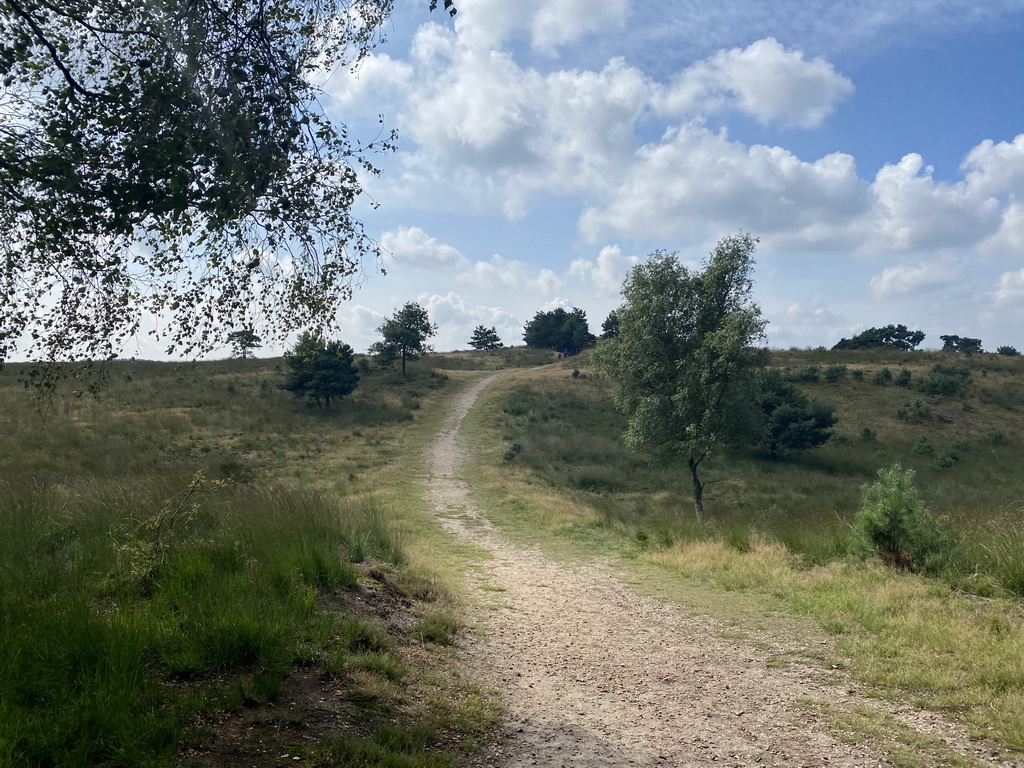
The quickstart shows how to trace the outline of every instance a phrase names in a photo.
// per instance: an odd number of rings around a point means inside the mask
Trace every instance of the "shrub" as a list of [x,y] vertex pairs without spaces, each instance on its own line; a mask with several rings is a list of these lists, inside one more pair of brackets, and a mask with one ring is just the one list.
[[922,435],[914,445],[912,451],[913,455],[918,456],[929,456],[934,454],[935,450],[934,446],[926,435]]
[[1005,435],[999,428],[991,428],[985,433],[984,438],[986,441],[993,445],[1000,445],[1005,443]]
[[863,427],[860,433],[860,439],[864,442],[872,442],[876,440],[877,436],[874,430],[869,427]]
[[930,406],[920,399],[916,399],[912,403],[908,401],[902,407],[897,410],[897,416],[901,419],[914,423],[928,420],[931,416]]
[[849,372],[846,365],[829,365],[825,370],[824,375],[827,382],[836,383],[847,376]]
[[820,380],[821,370],[821,366],[817,365],[807,366],[794,374],[794,379],[797,381],[809,383],[816,383]]
[[902,368],[895,378],[894,382],[897,386],[906,387],[910,386],[912,379],[912,374],[910,370],[906,368]]
[[936,364],[918,384],[918,389],[926,394],[935,395],[958,395],[963,393],[963,386],[970,376],[970,370],[965,366]]
[[1009,356],[1020,356],[1021,353],[1014,347],[1009,345],[999,346],[996,351],[998,355]]
[[971,444],[969,440],[965,438],[956,438],[951,445],[951,451],[958,455],[962,452],[970,450]]
[[941,521],[933,516],[919,496],[913,484],[914,471],[896,464],[889,468],[878,470],[878,481],[861,487],[861,506],[857,513],[852,534],[851,551],[865,556],[873,554],[889,564],[912,569],[936,570],[949,542],[949,537]]
[[893,380],[893,375],[891,371],[888,367],[884,367],[875,373],[873,380],[876,385],[884,385]]

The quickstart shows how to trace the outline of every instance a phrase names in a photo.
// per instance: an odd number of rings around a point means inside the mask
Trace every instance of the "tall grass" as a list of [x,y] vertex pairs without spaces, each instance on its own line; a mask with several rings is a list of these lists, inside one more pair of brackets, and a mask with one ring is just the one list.
[[[397,457],[403,431],[441,396],[447,377],[436,374],[428,359],[410,367],[410,377],[371,368],[358,392],[331,409],[311,409],[279,389],[279,361],[224,361],[196,364],[126,362],[114,364],[98,397],[77,397],[68,386],[46,401],[33,400],[19,383],[19,365],[0,369],[0,766],[141,766],[173,764],[181,739],[196,740],[195,718],[273,701],[295,667],[317,667],[361,700],[361,716],[372,722],[351,735],[355,744],[391,702],[372,693],[402,682],[397,640],[345,605],[343,594],[363,571],[401,568],[406,556],[391,512],[364,483]],[[422,643],[441,636],[443,612],[435,606],[426,617],[434,622],[400,642]],[[394,583],[416,585],[416,575],[398,571]],[[408,765],[431,764],[425,756],[405,755]]]
[[339,503],[300,487],[209,486],[197,481],[184,491],[151,485],[140,487],[90,483],[73,490],[33,483],[0,486],[0,682],[0,758],[12,765],[142,765],[160,762],[175,750],[191,712],[211,704],[210,693],[237,685],[253,700],[272,698],[294,664],[319,663],[335,656],[338,630],[323,627],[341,620],[318,609],[318,596],[354,583],[353,557],[398,558],[380,511],[369,501]]
[[[1007,593],[1022,595],[1024,536],[1016,511],[1024,497],[1024,476],[1019,471],[1024,446],[1024,421],[1011,404],[996,402],[984,392],[1002,391],[1024,375],[1024,365],[1018,360],[988,355],[953,360],[970,372],[960,395],[949,397],[910,393],[928,403],[930,417],[911,424],[899,413],[909,393],[905,387],[846,376],[819,377],[817,383],[800,384],[815,398],[836,404],[837,438],[819,449],[774,461],[761,449],[739,445],[721,450],[706,462],[708,520],[702,523],[692,517],[689,479],[683,466],[652,461],[626,449],[621,440],[625,420],[611,408],[612,382],[587,374],[576,378],[561,370],[543,377],[535,376],[513,388],[504,399],[495,429],[508,446],[504,461],[562,491],[647,548],[708,539],[726,542],[742,551],[757,539],[778,542],[810,564],[823,564],[848,554],[862,485],[872,482],[878,469],[898,463],[915,472],[917,488],[929,511],[943,519],[950,532],[942,556],[944,576],[955,586],[988,595]],[[950,365],[950,355],[938,353],[830,353],[812,352],[772,352],[772,363],[795,375],[809,367],[900,366],[911,371],[911,380],[941,364]],[[923,437],[934,451],[919,450]]]

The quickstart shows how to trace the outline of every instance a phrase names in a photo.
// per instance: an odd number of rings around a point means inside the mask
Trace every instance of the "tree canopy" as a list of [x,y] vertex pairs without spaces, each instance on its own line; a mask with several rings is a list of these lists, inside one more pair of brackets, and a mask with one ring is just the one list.
[[602,331],[601,338],[608,338],[616,336],[619,331],[619,318],[616,310],[611,310],[602,324]]
[[738,437],[755,424],[756,374],[762,358],[750,345],[762,338],[765,323],[757,306],[751,300],[753,255],[757,240],[746,234],[721,239],[699,273],[687,269],[674,253],[657,252],[631,270],[622,288],[624,303],[617,311],[620,329],[616,336],[600,340],[590,361],[617,381],[614,404],[627,418],[625,441],[630,447],[685,461],[690,471],[696,514],[703,516],[703,482],[699,473],[700,465],[715,448]]
[[980,338],[961,337],[957,335],[943,335],[939,337],[943,342],[942,351],[961,353],[969,356],[976,353],[980,354],[984,352]]
[[235,356],[245,359],[249,357],[253,350],[262,346],[262,339],[251,329],[246,329],[235,331],[228,334],[227,339],[231,345]]
[[331,400],[343,398],[355,390],[359,381],[359,371],[353,363],[354,356],[352,347],[339,341],[327,341],[306,331],[300,338],[293,350],[285,353],[286,380],[282,388],[293,393],[297,397],[305,397],[310,404],[321,405],[330,408]]
[[370,353],[376,356],[380,364],[386,366],[393,364],[396,359],[401,359],[403,378],[406,374],[406,363],[432,351],[432,347],[426,344],[426,340],[436,334],[438,326],[431,323],[426,309],[414,302],[408,302],[391,317],[384,321],[376,330],[384,338],[370,346]]
[[469,344],[473,349],[490,351],[504,347],[502,343],[495,327],[487,328],[482,325],[478,325],[474,330]]
[[795,385],[786,381],[778,370],[770,369],[763,372],[759,383],[758,404],[763,416],[763,425],[755,442],[767,448],[772,458],[777,459],[780,454],[802,452],[825,443],[831,435],[831,429],[835,424],[834,406],[810,398]]
[[281,338],[294,329],[329,325],[366,259],[376,259],[376,247],[352,212],[361,189],[358,175],[378,173],[369,158],[392,148],[393,136],[385,131],[366,145],[352,139],[344,124],[331,124],[318,104],[318,74],[356,62],[379,41],[394,0],[157,0],[135,3],[118,0],[0,0],[0,245],[0,364],[18,352],[40,361],[114,357],[148,312],[159,320],[155,335],[170,353],[195,354],[222,345],[229,328],[256,326]]
[[833,350],[856,349],[889,348],[907,351],[916,349],[923,341],[925,337],[925,332],[919,330],[911,331],[904,324],[896,325],[890,325],[880,328],[870,328],[851,338],[843,338],[833,346]]
[[575,354],[593,343],[595,338],[590,332],[585,311],[575,307],[568,311],[560,307],[547,312],[539,311],[524,327],[524,341],[528,347],[540,349],[551,349],[568,354]]

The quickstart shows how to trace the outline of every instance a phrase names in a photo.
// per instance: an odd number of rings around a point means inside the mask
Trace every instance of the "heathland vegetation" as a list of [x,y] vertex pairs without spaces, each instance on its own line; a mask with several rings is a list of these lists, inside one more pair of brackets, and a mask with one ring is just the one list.
[[[404,446],[426,434],[458,368],[534,364],[545,355],[512,348],[478,360],[436,357],[429,366],[410,365],[408,375],[364,365],[359,387],[327,411],[295,398],[282,388],[289,370],[284,361],[243,359],[195,364],[113,362],[100,396],[77,397],[68,386],[39,401],[18,379],[28,368],[8,364],[0,376],[0,766],[34,766],[275,764],[282,753],[325,764],[450,765],[446,752],[467,748],[493,722],[494,710],[444,663],[443,650],[458,626],[449,591],[437,582],[438,548],[423,556],[430,530],[416,505],[402,498],[416,450]],[[326,708],[306,703],[330,699]]]
[[[551,362],[551,351],[508,348],[423,358],[400,371],[359,362],[360,385],[330,409],[312,407],[280,388],[289,373],[283,360],[238,360],[195,364],[117,363],[99,399],[60,391],[47,401],[33,400],[10,365],[0,378],[3,457],[0,582],[5,610],[0,621],[0,765],[158,765],[176,761],[205,766],[236,758],[266,766],[285,753],[317,764],[448,765],[496,722],[493,705],[446,663],[445,648],[458,628],[458,607],[441,579],[462,569],[460,556],[421,512],[418,462],[451,393],[486,370]],[[836,642],[818,662],[849,670],[878,694],[904,696],[968,720],[976,734],[1024,749],[1024,522],[1021,517],[1024,361],[1020,356],[871,349],[769,351],[766,362],[773,379],[833,408],[832,437],[810,451],[773,451],[764,442],[727,445],[706,459],[705,518],[693,516],[691,479],[684,464],[657,461],[624,445],[625,418],[612,407],[614,383],[590,369],[588,353],[504,379],[475,413],[477,487],[498,525],[543,544],[619,558],[624,567],[655,568],[672,584],[692,583],[750,598],[752,615],[800,614],[813,618]],[[911,545],[877,546],[896,519]],[[331,711],[292,705],[322,695],[335,702]]]
[[1024,748],[1024,627],[1021,608],[1024,584],[1024,476],[1020,471],[1024,433],[1024,362],[1017,356],[887,349],[769,351],[767,369],[835,410],[831,439],[812,451],[782,454],[774,461],[764,444],[731,444],[708,456],[704,466],[706,515],[694,517],[688,466],[629,449],[623,440],[628,420],[613,407],[615,382],[590,368],[587,355],[558,364],[557,370],[509,381],[479,418],[496,447],[480,457],[479,471],[494,488],[489,501],[509,525],[535,537],[549,537],[667,569],[670,574],[755,597],[756,611],[805,613],[836,636],[841,655],[829,662],[852,670],[873,689],[946,710],[975,724],[977,735],[993,736],[1018,749]]

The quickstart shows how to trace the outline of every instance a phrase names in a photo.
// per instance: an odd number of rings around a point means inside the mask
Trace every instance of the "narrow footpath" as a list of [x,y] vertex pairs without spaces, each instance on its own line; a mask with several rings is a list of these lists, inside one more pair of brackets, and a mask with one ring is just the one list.
[[474,623],[481,629],[462,640],[460,665],[465,674],[496,690],[507,714],[502,742],[488,746],[469,764],[505,768],[528,766],[598,768],[617,766],[888,766],[894,763],[864,744],[845,743],[822,721],[821,704],[846,710],[865,708],[884,711],[914,732],[940,738],[963,765],[1016,765],[982,745],[967,739],[964,730],[935,714],[863,697],[853,683],[826,681],[823,670],[797,663],[782,667],[769,665],[770,652],[722,636],[726,626],[714,617],[691,615],[679,607],[633,593],[618,581],[610,567],[600,564],[564,564],[510,542],[485,520],[460,472],[463,459],[459,431],[463,418],[495,375],[471,385],[460,397],[432,448],[428,498],[447,531],[493,555],[467,577]]

